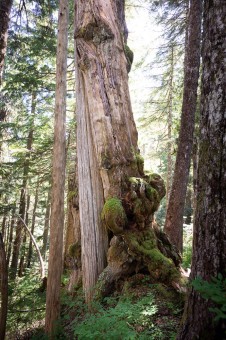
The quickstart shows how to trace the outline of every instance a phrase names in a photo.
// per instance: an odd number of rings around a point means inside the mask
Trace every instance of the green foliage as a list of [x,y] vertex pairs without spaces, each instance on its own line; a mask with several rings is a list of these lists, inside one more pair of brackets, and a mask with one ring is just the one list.
[[[95,314],[91,314],[87,317],[85,321],[76,326],[74,330],[74,334],[80,339],[99,339],[137,339],[138,335],[136,328],[138,325],[143,326],[148,326],[151,316],[157,313],[157,308],[154,303],[154,299],[152,295],[148,295],[135,303],[128,299],[120,300],[115,307],[111,307],[107,309],[103,307]],[[110,304],[112,304],[112,300],[110,300]]]
[[226,278],[224,278],[220,273],[215,279],[213,276],[210,282],[208,282],[199,277],[192,281],[192,284],[195,290],[200,293],[200,294],[204,299],[208,299],[214,303],[216,307],[210,307],[212,308],[208,309],[216,315],[214,319],[216,321],[220,320],[221,319],[226,319]]
[[27,269],[25,274],[22,278],[18,278],[14,281],[9,282],[9,300],[7,322],[7,332],[16,332],[18,335],[21,330],[31,326],[33,322],[44,319],[45,313],[45,292],[40,292],[41,281],[40,278],[39,271],[35,270],[29,270]]
[[132,65],[134,57],[134,53],[133,52],[129,47],[128,45],[124,45],[125,54],[127,61],[127,69],[128,73],[130,72]]

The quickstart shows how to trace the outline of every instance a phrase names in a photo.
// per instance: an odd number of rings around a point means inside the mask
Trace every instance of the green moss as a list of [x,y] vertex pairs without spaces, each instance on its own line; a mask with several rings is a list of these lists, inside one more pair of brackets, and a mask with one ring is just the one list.
[[134,55],[133,51],[130,49],[128,45],[124,45],[125,57],[126,55],[127,63],[127,70],[129,74],[130,71],[132,66]]
[[148,267],[150,274],[154,276],[156,279],[160,279],[164,281],[170,281],[175,280],[179,277],[179,273],[172,261],[172,260],[166,257],[156,248],[154,249],[153,249],[149,252],[150,262],[148,263]]
[[74,197],[77,196],[78,192],[79,191],[75,190],[73,191],[69,191],[68,194],[68,200],[70,200]]
[[70,245],[68,249],[68,252],[69,256],[74,258],[79,259],[81,256],[81,247],[80,242],[76,242],[76,243]]
[[128,231],[124,236],[125,240],[127,243],[131,254],[136,257],[136,256],[141,257],[146,264],[151,275],[154,279],[158,279],[164,282],[168,282],[170,281],[177,280],[179,276],[179,273],[174,264],[172,260],[164,256],[157,247],[156,238],[153,229],[149,229],[142,232],[135,232]]
[[156,189],[155,189],[149,185],[147,185],[146,188],[146,195],[149,200],[153,201],[157,201],[158,204],[160,201],[159,195]]
[[126,215],[120,199],[114,197],[106,200],[101,214],[101,218],[105,226],[112,231],[115,235],[122,233],[127,221]]

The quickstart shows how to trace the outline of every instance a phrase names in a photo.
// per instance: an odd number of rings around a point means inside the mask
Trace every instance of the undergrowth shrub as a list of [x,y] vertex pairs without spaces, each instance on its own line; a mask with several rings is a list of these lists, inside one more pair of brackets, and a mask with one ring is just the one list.
[[[157,312],[157,308],[154,302],[153,295],[149,294],[133,304],[133,301],[128,299],[121,299],[115,306],[107,308],[102,306],[99,306],[96,313],[87,315],[85,320],[79,324],[74,325],[74,335],[83,340],[90,339],[99,339],[97,340],[106,339],[137,339],[137,335],[140,328],[148,326],[151,316]],[[114,305],[113,301],[111,298],[108,302],[106,299],[107,304]]]
[[15,334],[19,334],[21,329],[29,329],[34,322],[39,321],[43,319],[45,315],[45,292],[40,292],[41,281],[39,271],[34,269],[27,269],[24,276],[13,281],[9,281],[9,300],[8,304],[7,325],[7,333],[15,332]]
[[220,273],[216,278],[212,277],[211,281],[209,282],[203,280],[202,278],[198,277],[194,280],[193,279],[192,284],[195,290],[200,293],[200,294],[204,299],[208,299],[212,301],[215,305],[215,306],[210,308],[209,310],[213,312],[216,316],[215,316],[214,320],[217,321],[221,319],[226,319],[226,278],[224,278]]

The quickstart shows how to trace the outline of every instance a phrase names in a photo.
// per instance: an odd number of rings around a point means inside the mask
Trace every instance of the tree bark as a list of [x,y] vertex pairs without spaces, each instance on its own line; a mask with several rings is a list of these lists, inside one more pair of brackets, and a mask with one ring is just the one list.
[[[36,187],[34,203],[32,217],[31,229],[31,233],[33,236],[35,227],[36,211],[38,203],[39,185],[39,178],[37,181],[37,187]],[[32,239],[30,238],[29,246],[28,250],[27,259],[27,268],[30,268],[32,255]]]
[[8,30],[10,18],[10,14],[13,1],[11,0],[1,0],[0,3],[0,87],[2,83],[3,68],[7,45],[8,35]]
[[[30,152],[32,147],[33,139],[33,120],[32,123],[28,136],[27,141],[27,149],[28,151],[24,162],[23,179],[21,192],[20,197],[19,211],[19,215],[22,219],[19,218],[17,223],[16,234],[13,246],[13,250],[11,266],[11,279],[15,279],[17,271],[18,264],[19,254],[21,243],[23,227],[23,225],[20,219],[24,220],[26,208],[26,197],[27,185],[29,170],[30,156]],[[35,113],[36,105],[36,93],[32,93],[31,110],[32,115],[36,114]]]
[[6,255],[3,241],[1,233],[0,234],[0,285],[1,299],[0,320],[0,339],[3,340],[5,339],[6,324],[7,316],[8,296],[8,269],[6,259]]
[[[204,19],[202,55],[203,59],[201,106],[200,133],[200,140],[198,170],[196,214],[194,228],[193,255],[192,259],[191,280],[198,276],[208,281],[213,277],[220,273],[225,277],[226,269],[226,246],[225,242],[226,238],[226,122],[225,118],[226,104],[225,67],[226,33],[226,3],[222,0],[214,0],[216,1],[205,0],[204,5]],[[182,340],[205,339],[212,340],[225,338],[225,323],[221,322],[213,322],[214,314],[208,310],[211,305],[211,300],[205,300],[192,288],[189,292],[184,314],[182,328],[178,338]]]
[[[20,260],[19,264],[18,277],[22,277],[24,272],[25,262],[24,264],[26,249],[26,244],[27,236],[25,231],[23,238],[22,244],[22,248]],[[26,207],[25,222],[28,227],[29,221],[28,212],[30,204],[30,196],[28,193],[27,198]]]
[[2,232],[2,237],[4,240],[5,234],[6,224],[7,220],[7,216],[5,214],[2,221],[2,229],[1,234]]
[[15,209],[13,209],[12,213],[12,217],[10,227],[9,237],[8,241],[7,258],[7,266],[9,266],[11,255],[12,246],[13,238],[13,233],[15,225]]
[[170,68],[169,90],[168,99],[168,106],[167,127],[167,140],[168,138],[167,145],[167,171],[166,192],[166,207],[168,208],[169,199],[172,182],[172,114],[173,94],[173,88],[174,68],[174,47],[172,44],[171,48],[171,52],[170,63],[171,63]]
[[200,57],[201,29],[202,0],[190,0],[190,7],[187,30],[187,41],[185,55],[185,61],[184,86],[182,110],[181,123],[179,137],[179,141],[171,192],[169,201],[164,229],[173,244],[182,252],[183,244],[183,217],[186,193],[189,174],[190,163],[193,140],[193,134],[194,130],[197,93],[199,75]]
[[60,310],[60,293],[61,277],[63,265],[63,243],[64,221],[64,200],[65,178],[66,154],[66,140],[65,131],[66,109],[67,73],[67,56],[68,34],[68,0],[61,0],[59,5],[58,28],[57,54],[56,77],[55,110],[54,135],[53,160],[52,189],[51,217],[50,220],[50,242],[49,261],[47,287],[46,309],[45,330],[53,339],[54,335],[54,326],[59,316]]
[[46,260],[46,256],[48,241],[49,228],[50,220],[51,202],[51,188],[50,186],[48,193],[47,199],[46,201],[46,205],[45,220],[44,225],[43,238],[42,236],[43,241],[43,245],[41,250],[42,254],[42,255]]
[[78,160],[79,199],[81,230],[83,282],[87,301],[92,297],[92,288],[95,284],[99,275],[106,265],[106,255],[108,243],[107,233],[102,226],[100,218],[105,199],[109,197],[121,197],[124,191],[123,184],[126,177],[133,174],[138,175],[138,169],[131,171],[131,166],[134,162],[134,153],[138,153],[137,146],[137,132],[133,118],[129,96],[127,68],[124,46],[117,13],[116,3],[112,1],[95,0],[97,1],[76,2],[75,32],[76,66],[77,78],[77,117],[78,131],[77,138]]
[[67,230],[65,240],[65,259],[64,263],[65,267],[70,270],[70,278],[68,287],[68,291],[72,291],[76,284],[80,284],[82,279],[81,264],[81,234],[79,216],[79,206],[78,185],[78,181],[77,166],[74,159],[74,164],[72,170],[69,174],[68,181],[68,201]]
[[18,215],[18,217],[20,220],[23,226],[28,233],[30,237],[31,238],[38,255],[40,264],[40,273],[42,280],[45,276],[45,270],[44,263],[42,258],[41,253],[39,249],[38,245],[35,239],[24,220]]
[[[111,0],[76,1],[75,35],[77,94],[77,136],[79,199],[81,230],[83,285],[88,303],[96,293],[94,287],[100,274],[100,291],[105,292],[109,277],[112,282],[117,277],[135,270],[135,260],[130,255],[131,246],[136,256],[140,252],[138,268],[143,259],[155,279],[165,272],[165,278],[172,279],[170,271],[175,269],[173,262],[166,258],[166,254],[160,254],[157,238],[152,226],[153,215],[166,191],[160,176],[154,174],[145,176],[143,170],[143,161],[137,146],[137,132],[132,112],[128,87],[127,61],[125,42],[121,29],[116,2]],[[108,254],[108,266],[104,271],[108,241],[107,229],[110,236],[115,235],[113,251],[119,255],[119,259],[112,260],[110,248]],[[167,271],[163,268],[163,262],[171,270]],[[125,248],[119,248],[124,241]],[[151,261],[155,263],[153,268]]]

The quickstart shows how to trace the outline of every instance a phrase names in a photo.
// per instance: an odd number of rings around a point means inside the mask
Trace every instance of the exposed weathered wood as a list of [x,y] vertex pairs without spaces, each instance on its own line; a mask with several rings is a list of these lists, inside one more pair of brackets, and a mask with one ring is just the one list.
[[96,283],[98,276],[106,265],[106,255],[108,243],[107,233],[101,224],[100,215],[106,198],[113,196],[121,197],[124,191],[123,182],[127,176],[138,175],[138,169],[132,170],[131,166],[134,162],[134,153],[137,153],[137,132],[132,113],[128,87],[127,60],[126,60],[123,40],[118,19],[116,1],[96,0],[94,1],[77,1],[75,5],[75,35],[77,95],[77,115],[78,133],[77,137],[78,159],[79,201],[80,210],[82,257],[82,262],[84,278],[83,283],[88,300],[92,294],[91,289]]

